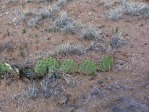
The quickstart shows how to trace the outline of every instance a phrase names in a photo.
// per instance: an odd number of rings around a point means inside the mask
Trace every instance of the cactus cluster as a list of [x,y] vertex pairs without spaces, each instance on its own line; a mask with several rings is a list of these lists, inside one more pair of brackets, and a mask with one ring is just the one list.
[[55,59],[51,57],[52,58],[41,59],[43,60],[38,61],[36,65],[35,66],[34,70],[36,74],[44,75],[48,72],[50,71],[53,72],[71,73],[73,73],[78,72],[82,74],[93,75],[95,74],[97,70],[104,72],[107,72],[111,70],[113,66],[114,62],[113,58],[109,56],[105,56],[100,62],[96,64],[96,63],[91,60],[85,60],[83,61],[79,64],[78,64],[73,60],[67,59],[61,62],[60,66],[59,63],[56,59]]
[[[113,58],[109,56],[105,56],[100,62],[96,63],[94,61],[90,60],[87,59],[83,61],[79,64],[73,60],[67,59],[61,61],[61,63],[54,58],[52,57],[39,60],[36,64],[33,71],[26,69],[21,73],[24,74],[28,77],[28,75],[33,75],[33,77],[42,77],[48,73],[74,73],[78,72],[82,74],[91,75],[95,75],[98,70],[103,72],[107,72],[111,70],[113,66],[114,62]],[[10,65],[6,63],[7,64],[0,64],[0,75],[6,74],[7,73],[11,73],[13,71]]]

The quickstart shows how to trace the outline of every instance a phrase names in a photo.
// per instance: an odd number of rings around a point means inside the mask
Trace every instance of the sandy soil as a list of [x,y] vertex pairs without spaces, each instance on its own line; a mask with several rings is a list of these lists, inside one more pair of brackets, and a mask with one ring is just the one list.
[[[107,45],[113,32],[117,27],[121,30],[125,43],[120,47],[115,49],[103,50],[100,48],[96,51],[91,51],[84,55],[61,55],[55,56],[58,60],[67,58],[74,59],[78,62],[86,58],[98,61],[104,54],[109,54],[115,58],[116,63],[111,71],[105,73],[99,72],[95,77],[77,74],[72,74],[74,85],[66,83],[63,78],[57,78],[56,81],[48,85],[52,92],[49,97],[42,94],[42,90],[40,90],[41,82],[43,80],[30,82],[28,79],[19,80],[5,79],[0,80],[0,112],[148,112],[149,110],[149,19],[129,16],[125,15],[123,19],[117,21],[113,21],[105,17],[105,13],[107,10],[103,5],[99,5],[98,0],[90,1],[92,0],[73,0],[60,9],[66,11],[71,18],[79,20],[85,24],[91,23],[92,24],[100,27],[104,35],[104,45]],[[9,63],[12,65],[17,65],[21,67],[26,66],[33,66],[39,58],[44,58],[46,53],[55,49],[56,46],[63,43],[81,44],[88,45],[89,42],[85,41],[83,44],[78,35],[73,35],[69,34],[65,35],[61,33],[49,32],[43,31],[52,23],[45,19],[38,28],[31,28],[27,27],[26,23],[18,21],[18,17],[21,12],[28,9],[38,9],[42,7],[51,5],[55,2],[49,3],[27,3],[22,8],[22,3],[18,2],[11,3],[7,3],[7,0],[1,0],[0,3],[0,61]],[[29,89],[27,88],[38,88],[38,92],[29,97],[29,93],[23,93]],[[23,33],[24,28],[27,32]],[[140,0],[140,2],[146,2]]]

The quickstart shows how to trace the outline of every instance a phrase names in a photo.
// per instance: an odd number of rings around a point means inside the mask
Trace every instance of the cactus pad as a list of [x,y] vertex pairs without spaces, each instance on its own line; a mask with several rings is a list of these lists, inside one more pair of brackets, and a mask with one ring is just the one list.
[[54,58],[50,57],[50,58],[43,59],[38,61],[37,64],[36,64],[34,69],[35,73],[39,75],[39,74],[42,75],[46,74],[48,71],[53,72],[57,71],[59,67],[59,65],[58,61]]
[[103,72],[106,72],[111,70],[113,66],[114,62],[114,59],[110,56],[105,56],[99,63],[98,69]]
[[6,64],[0,64],[0,75],[5,75],[3,74],[10,73],[12,70],[13,69],[9,66],[11,65],[9,65],[5,63]]
[[65,60],[61,63],[60,70],[61,71],[67,73],[75,73],[77,70],[78,66],[76,62],[72,60],[68,59],[66,60]]
[[79,73],[90,75],[94,75],[96,73],[97,67],[96,63],[90,60],[84,60],[80,65],[79,71],[81,72]]

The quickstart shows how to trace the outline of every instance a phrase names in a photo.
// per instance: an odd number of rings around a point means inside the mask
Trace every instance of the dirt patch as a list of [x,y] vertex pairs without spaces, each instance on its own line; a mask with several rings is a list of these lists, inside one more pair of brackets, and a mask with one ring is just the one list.
[[[26,66],[33,67],[38,59],[53,56],[59,60],[68,58],[80,62],[85,59],[90,59],[96,61],[96,62],[106,54],[113,56],[116,62],[111,72],[98,72],[95,77],[78,74],[73,74],[68,78],[70,82],[69,83],[61,76],[46,77],[42,79],[31,81],[27,79],[19,80],[5,79],[1,79],[0,84],[0,111],[5,112],[51,112],[149,112],[149,75],[148,71],[149,53],[149,31],[149,20],[147,17],[149,10],[148,2],[140,0],[134,2],[140,5],[141,3],[145,4],[141,11],[140,6],[135,10],[140,11],[141,16],[126,13],[119,19],[113,21],[107,17],[107,13],[118,5],[125,6],[123,3],[117,3],[121,0],[112,0],[116,2],[110,2],[110,0],[105,0],[107,4],[100,2],[104,0],[61,0],[62,4],[57,5],[59,2],[53,0],[52,2],[46,1],[39,2],[35,1],[29,3],[25,1],[8,2],[7,0],[1,0],[0,5],[0,62],[6,62],[10,64],[19,66],[20,68]],[[84,46],[80,48],[87,51],[81,54],[73,53],[75,52],[71,49],[68,54],[68,49],[71,46],[64,47],[67,53],[62,54],[58,53],[54,54],[58,46],[63,46],[67,44],[75,46]],[[94,37],[90,40],[86,40],[86,38],[82,38],[82,34],[89,26],[97,31],[89,33],[89,36]],[[68,17],[60,21],[59,24],[53,24],[65,11]],[[28,22],[32,19],[35,26],[33,27],[28,26]],[[58,30],[51,30],[54,25],[60,26]],[[100,38],[97,42],[96,38],[96,33]],[[115,45],[115,47],[111,47],[111,43]],[[105,7],[110,4],[111,3],[110,7]],[[142,10],[146,10],[143,14]],[[88,50],[85,48],[91,48]]]

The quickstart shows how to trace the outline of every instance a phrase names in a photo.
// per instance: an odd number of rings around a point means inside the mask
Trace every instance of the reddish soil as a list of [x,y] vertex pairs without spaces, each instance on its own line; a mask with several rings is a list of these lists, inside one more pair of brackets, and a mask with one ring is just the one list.
[[[61,11],[66,11],[71,18],[80,20],[83,24],[91,23],[98,26],[102,26],[101,29],[104,35],[104,45],[108,45],[109,39],[116,27],[118,27],[122,32],[125,42],[122,46],[116,49],[112,49],[109,51],[103,51],[102,49],[97,51],[90,51],[85,55],[81,55],[56,56],[57,59],[65,59],[67,58],[74,59],[79,62],[84,59],[87,58],[97,61],[104,55],[108,54],[112,55],[115,59],[116,63],[113,68],[112,71],[104,73],[102,72],[97,73],[95,77],[77,74],[71,75],[75,78],[75,86],[72,86],[66,83],[63,79],[59,79],[60,84],[55,87],[62,89],[62,97],[54,96],[49,98],[41,97],[34,99],[25,100],[24,102],[20,102],[23,100],[12,99],[14,96],[30,87],[34,87],[38,86],[40,81],[35,81],[32,83],[27,79],[20,80],[2,79],[0,82],[0,112],[147,112],[149,109],[149,19],[133,17],[127,15],[122,19],[117,21],[113,21],[108,19],[104,16],[106,10],[103,6],[98,4],[98,0],[90,1],[92,0],[74,0],[62,7]],[[64,43],[68,43],[68,42],[76,44],[81,43],[79,35],[64,35],[60,33],[56,33],[50,32],[51,33],[44,32],[45,28],[50,24],[48,20],[44,20],[38,29],[34,28],[28,28],[25,23],[17,21],[18,13],[27,9],[39,8],[50,4],[34,3],[29,3],[25,4],[25,8],[23,10],[21,3],[7,3],[6,0],[0,0],[0,61],[10,63],[11,65],[26,66],[24,65],[33,66],[39,58],[44,58],[47,51],[52,50],[58,45]],[[91,93],[98,88],[99,90],[97,94]],[[27,33],[22,33],[24,28]],[[65,96],[67,96],[67,101],[65,101]],[[88,41],[83,44],[87,45]],[[60,102],[62,99],[62,103]]]

